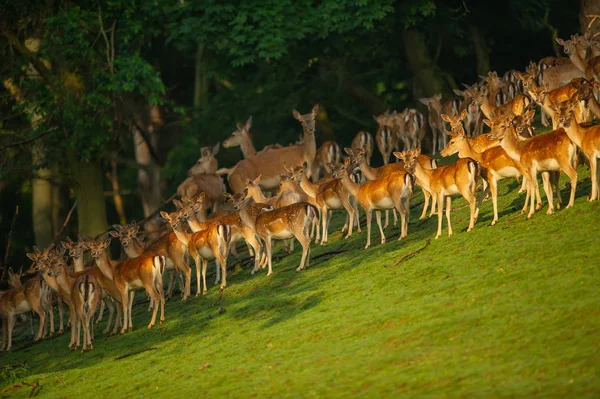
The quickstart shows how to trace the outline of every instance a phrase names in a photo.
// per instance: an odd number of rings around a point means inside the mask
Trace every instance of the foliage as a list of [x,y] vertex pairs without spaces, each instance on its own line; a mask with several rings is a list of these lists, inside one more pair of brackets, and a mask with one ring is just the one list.
[[[397,242],[398,227],[385,229],[389,242],[381,246],[376,227],[373,232],[374,246],[364,251],[365,231],[345,241],[336,230],[327,247],[311,246],[311,268],[296,274],[300,251],[286,257],[281,244],[276,247],[273,276],[266,277],[264,270],[252,276],[234,260],[222,301],[218,302],[218,287],[212,285],[208,295],[183,302],[176,298],[166,304],[166,324],[147,330],[148,315],[145,302],[134,308],[134,332],[109,338],[99,332],[104,322],[98,324],[92,353],[69,352],[67,334],[20,349],[24,339],[18,339],[14,352],[2,354],[4,363],[27,361],[32,370],[26,381],[39,381],[48,397],[94,396],[99,390],[109,396],[177,396],[272,397],[348,397],[452,396],[499,397],[596,397],[598,389],[596,348],[599,325],[597,291],[600,275],[595,262],[600,235],[599,202],[586,202],[591,183],[585,166],[581,166],[575,207],[547,216],[544,208],[530,220],[518,214],[524,200],[515,180],[503,180],[499,185],[501,218],[497,226],[489,227],[492,216],[491,200],[484,202],[474,231],[466,233],[469,212],[464,200],[454,199],[452,217],[456,236],[433,240],[438,220],[419,221],[421,194],[415,194],[408,238]],[[423,246],[426,239],[433,239],[425,250],[395,267],[385,267]],[[335,212],[335,230],[343,224],[343,214]],[[320,254],[339,249],[349,252],[317,258]],[[10,392],[24,398],[29,389]],[[563,200],[566,194],[564,177],[561,181]],[[121,355],[137,354],[118,360]]]
[[30,374],[30,369],[26,363],[22,363],[20,364],[8,365],[0,366],[0,386],[4,387],[24,378]]

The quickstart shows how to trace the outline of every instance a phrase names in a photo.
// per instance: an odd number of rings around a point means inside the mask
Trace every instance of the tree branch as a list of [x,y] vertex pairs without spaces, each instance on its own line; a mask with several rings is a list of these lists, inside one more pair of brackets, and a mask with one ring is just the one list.
[[57,127],[53,127],[31,138],[13,143],[10,144],[0,148],[0,151],[3,151],[9,148],[10,148],[27,144],[36,140],[39,138],[48,134],[57,129],[55,128]]
[[19,209],[17,205],[11,224],[10,229],[8,234],[7,243],[5,254],[3,261],[3,267],[2,274],[0,278],[0,279],[4,279],[5,275],[7,271],[8,263],[9,252],[11,244],[13,229],[18,215]]

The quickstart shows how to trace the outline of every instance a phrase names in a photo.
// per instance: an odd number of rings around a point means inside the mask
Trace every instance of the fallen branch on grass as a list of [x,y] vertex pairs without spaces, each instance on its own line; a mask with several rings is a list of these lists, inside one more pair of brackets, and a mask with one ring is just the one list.
[[393,264],[384,266],[385,267],[387,268],[396,266],[408,259],[416,255],[422,251],[429,246],[431,239],[427,237],[425,245],[421,248],[408,254],[407,254],[401,258]]

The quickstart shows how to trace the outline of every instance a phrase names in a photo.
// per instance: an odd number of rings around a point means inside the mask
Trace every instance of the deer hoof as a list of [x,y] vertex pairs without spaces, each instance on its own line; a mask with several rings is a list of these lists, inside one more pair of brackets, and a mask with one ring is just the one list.
[[132,326],[129,326],[128,328],[128,332],[132,332]]
[[370,246],[370,244],[366,244],[365,247],[365,249],[368,249]]
[[147,328],[149,329],[153,328],[154,324],[152,323],[150,323]]
[[548,209],[546,213],[548,215],[550,215],[554,213],[554,210],[552,209]]

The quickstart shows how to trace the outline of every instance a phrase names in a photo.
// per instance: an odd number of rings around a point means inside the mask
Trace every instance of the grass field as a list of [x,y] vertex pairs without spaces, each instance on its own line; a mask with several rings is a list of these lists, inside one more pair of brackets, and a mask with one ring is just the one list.
[[[518,214],[524,200],[514,179],[500,182],[500,222],[491,228],[491,201],[484,202],[474,231],[466,233],[468,210],[463,199],[454,199],[452,217],[455,235],[434,240],[437,218],[419,221],[420,207],[412,208],[408,239],[398,242],[398,227],[387,228],[388,243],[380,246],[378,229],[374,226],[372,247],[365,251],[366,232],[343,241],[339,232],[331,234],[328,247],[313,246],[311,268],[296,274],[301,251],[285,257],[279,244],[277,255],[283,257],[274,262],[274,275],[267,278],[264,271],[251,277],[249,270],[233,263],[222,302],[218,303],[218,289],[213,286],[208,295],[181,302],[178,298],[167,303],[165,324],[147,331],[149,316],[144,305],[135,308],[133,333],[105,338],[98,327],[92,353],[69,352],[68,334],[28,346],[29,338],[19,337],[14,352],[0,354],[0,365],[26,365],[28,371],[0,382],[5,388],[16,382],[38,383],[39,396],[48,397],[400,397],[600,397],[600,330],[600,202],[588,203],[586,198],[590,191],[589,171],[581,165],[575,207],[546,216],[546,206],[530,220]],[[28,397],[32,387],[15,385],[0,397]],[[430,246],[396,266],[390,266],[405,255],[424,247],[430,237]],[[561,183],[564,203],[567,199],[564,174]],[[418,188],[412,203],[423,201]],[[342,213],[335,218],[336,229],[341,225]],[[341,252],[316,258],[320,254],[336,250]]]

